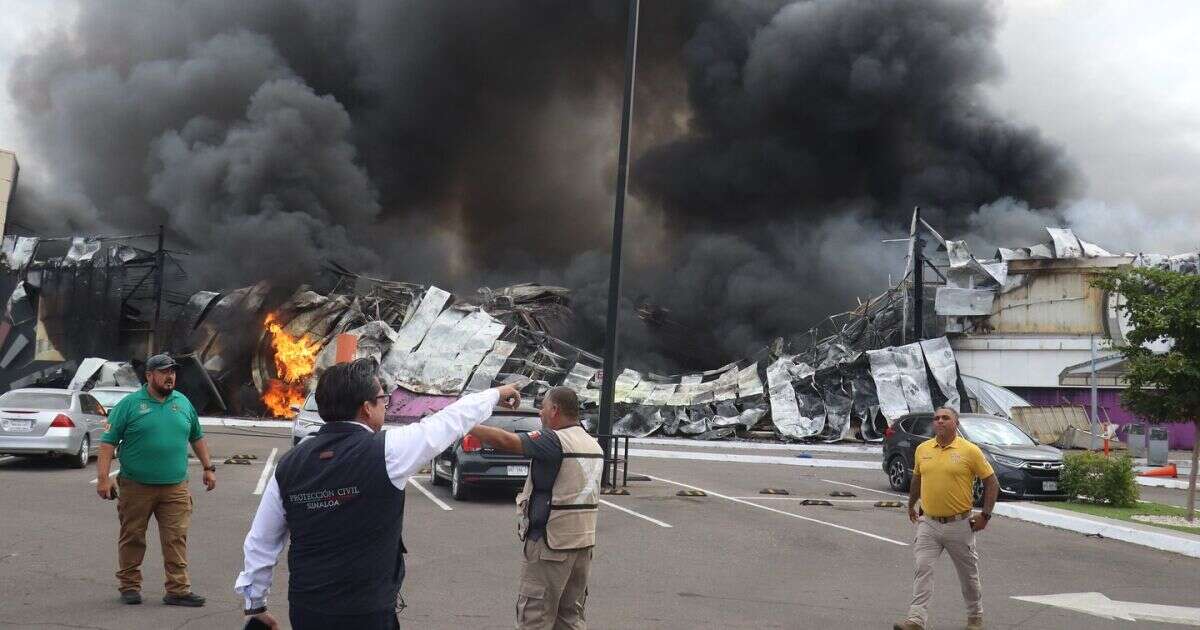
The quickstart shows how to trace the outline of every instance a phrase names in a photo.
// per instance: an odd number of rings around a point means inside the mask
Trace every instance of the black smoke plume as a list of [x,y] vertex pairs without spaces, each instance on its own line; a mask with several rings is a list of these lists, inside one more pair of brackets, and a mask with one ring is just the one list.
[[[148,230],[165,223],[172,242],[196,254],[190,264],[197,286],[227,288],[266,278],[282,283],[303,282],[328,258],[373,275],[462,289],[534,279],[575,288],[579,344],[600,347],[626,22],[625,2],[470,1],[128,0],[80,4],[77,21],[17,62],[8,86],[46,172],[45,184],[21,193],[13,211],[19,221],[47,234]],[[854,305],[853,298],[882,290],[900,255],[877,244],[880,237],[899,235],[912,205],[920,204],[950,229],[966,225],[979,206],[1003,199],[1052,208],[1072,189],[1073,173],[1058,151],[1031,131],[1001,120],[981,103],[979,88],[1001,71],[992,43],[995,18],[984,0],[904,0],[895,2],[708,0],[643,3],[635,108],[633,194],[628,221],[623,345],[640,367],[663,370],[714,366]],[[633,316],[636,307],[652,307],[658,324],[646,327]]]

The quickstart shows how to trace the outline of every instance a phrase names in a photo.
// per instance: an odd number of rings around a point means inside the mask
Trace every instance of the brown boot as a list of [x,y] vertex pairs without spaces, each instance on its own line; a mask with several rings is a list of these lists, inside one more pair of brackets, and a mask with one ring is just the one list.
[[982,616],[972,616],[968,618],[966,626],[966,630],[984,630],[983,620]]
[[893,625],[893,630],[924,630],[923,626],[914,622],[906,620],[902,622],[898,622]]

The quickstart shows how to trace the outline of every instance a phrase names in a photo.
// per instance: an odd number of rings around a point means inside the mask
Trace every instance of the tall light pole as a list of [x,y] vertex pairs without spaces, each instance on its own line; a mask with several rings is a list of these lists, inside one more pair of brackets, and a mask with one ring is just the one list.
[[[625,54],[625,84],[619,148],[611,254],[606,334],[598,432],[602,436],[611,435],[613,406],[617,373],[617,355],[618,317],[621,286],[623,228],[623,219],[628,177],[630,135],[635,73],[639,10],[640,0],[629,0],[627,35]],[[605,455],[604,477],[607,478],[611,441],[608,437],[601,437],[600,441]]]
[[917,228],[913,233],[913,317],[913,335],[915,343],[923,340],[924,290],[923,274],[925,261],[924,256],[924,247],[925,243],[920,234],[920,209],[918,205],[914,210],[914,224]]

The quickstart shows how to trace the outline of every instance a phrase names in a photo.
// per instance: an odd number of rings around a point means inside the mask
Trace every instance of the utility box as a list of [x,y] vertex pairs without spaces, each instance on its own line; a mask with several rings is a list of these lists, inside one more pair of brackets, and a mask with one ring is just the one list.
[[1165,427],[1152,427],[1149,427],[1147,435],[1147,464],[1150,466],[1167,466],[1169,457],[1168,442],[1169,435]]
[[1136,459],[1145,457],[1146,451],[1146,424],[1142,423],[1132,423],[1127,426],[1126,439],[1129,457]]

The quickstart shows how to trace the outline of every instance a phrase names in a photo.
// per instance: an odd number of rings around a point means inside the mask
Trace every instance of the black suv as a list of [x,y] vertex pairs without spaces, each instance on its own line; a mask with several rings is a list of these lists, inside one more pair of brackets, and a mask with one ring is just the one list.
[[[1059,476],[1063,466],[1063,455],[1059,449],[1040,444],[1014,424],[1003,418],[980,414],[962,414],[959,420],[959,435],[979,446],[996,473],[1001,497],[1059,499],[1065,496],[1059,491]],[[933,413],[917,413],[901,417],[886,430],[883,446],[883,468],[893,489],[907,493],[912,475],[915,450],[923,442],[933,437]],[[976,505],[981,504],[983,485],[977,479],[974,490]]]

